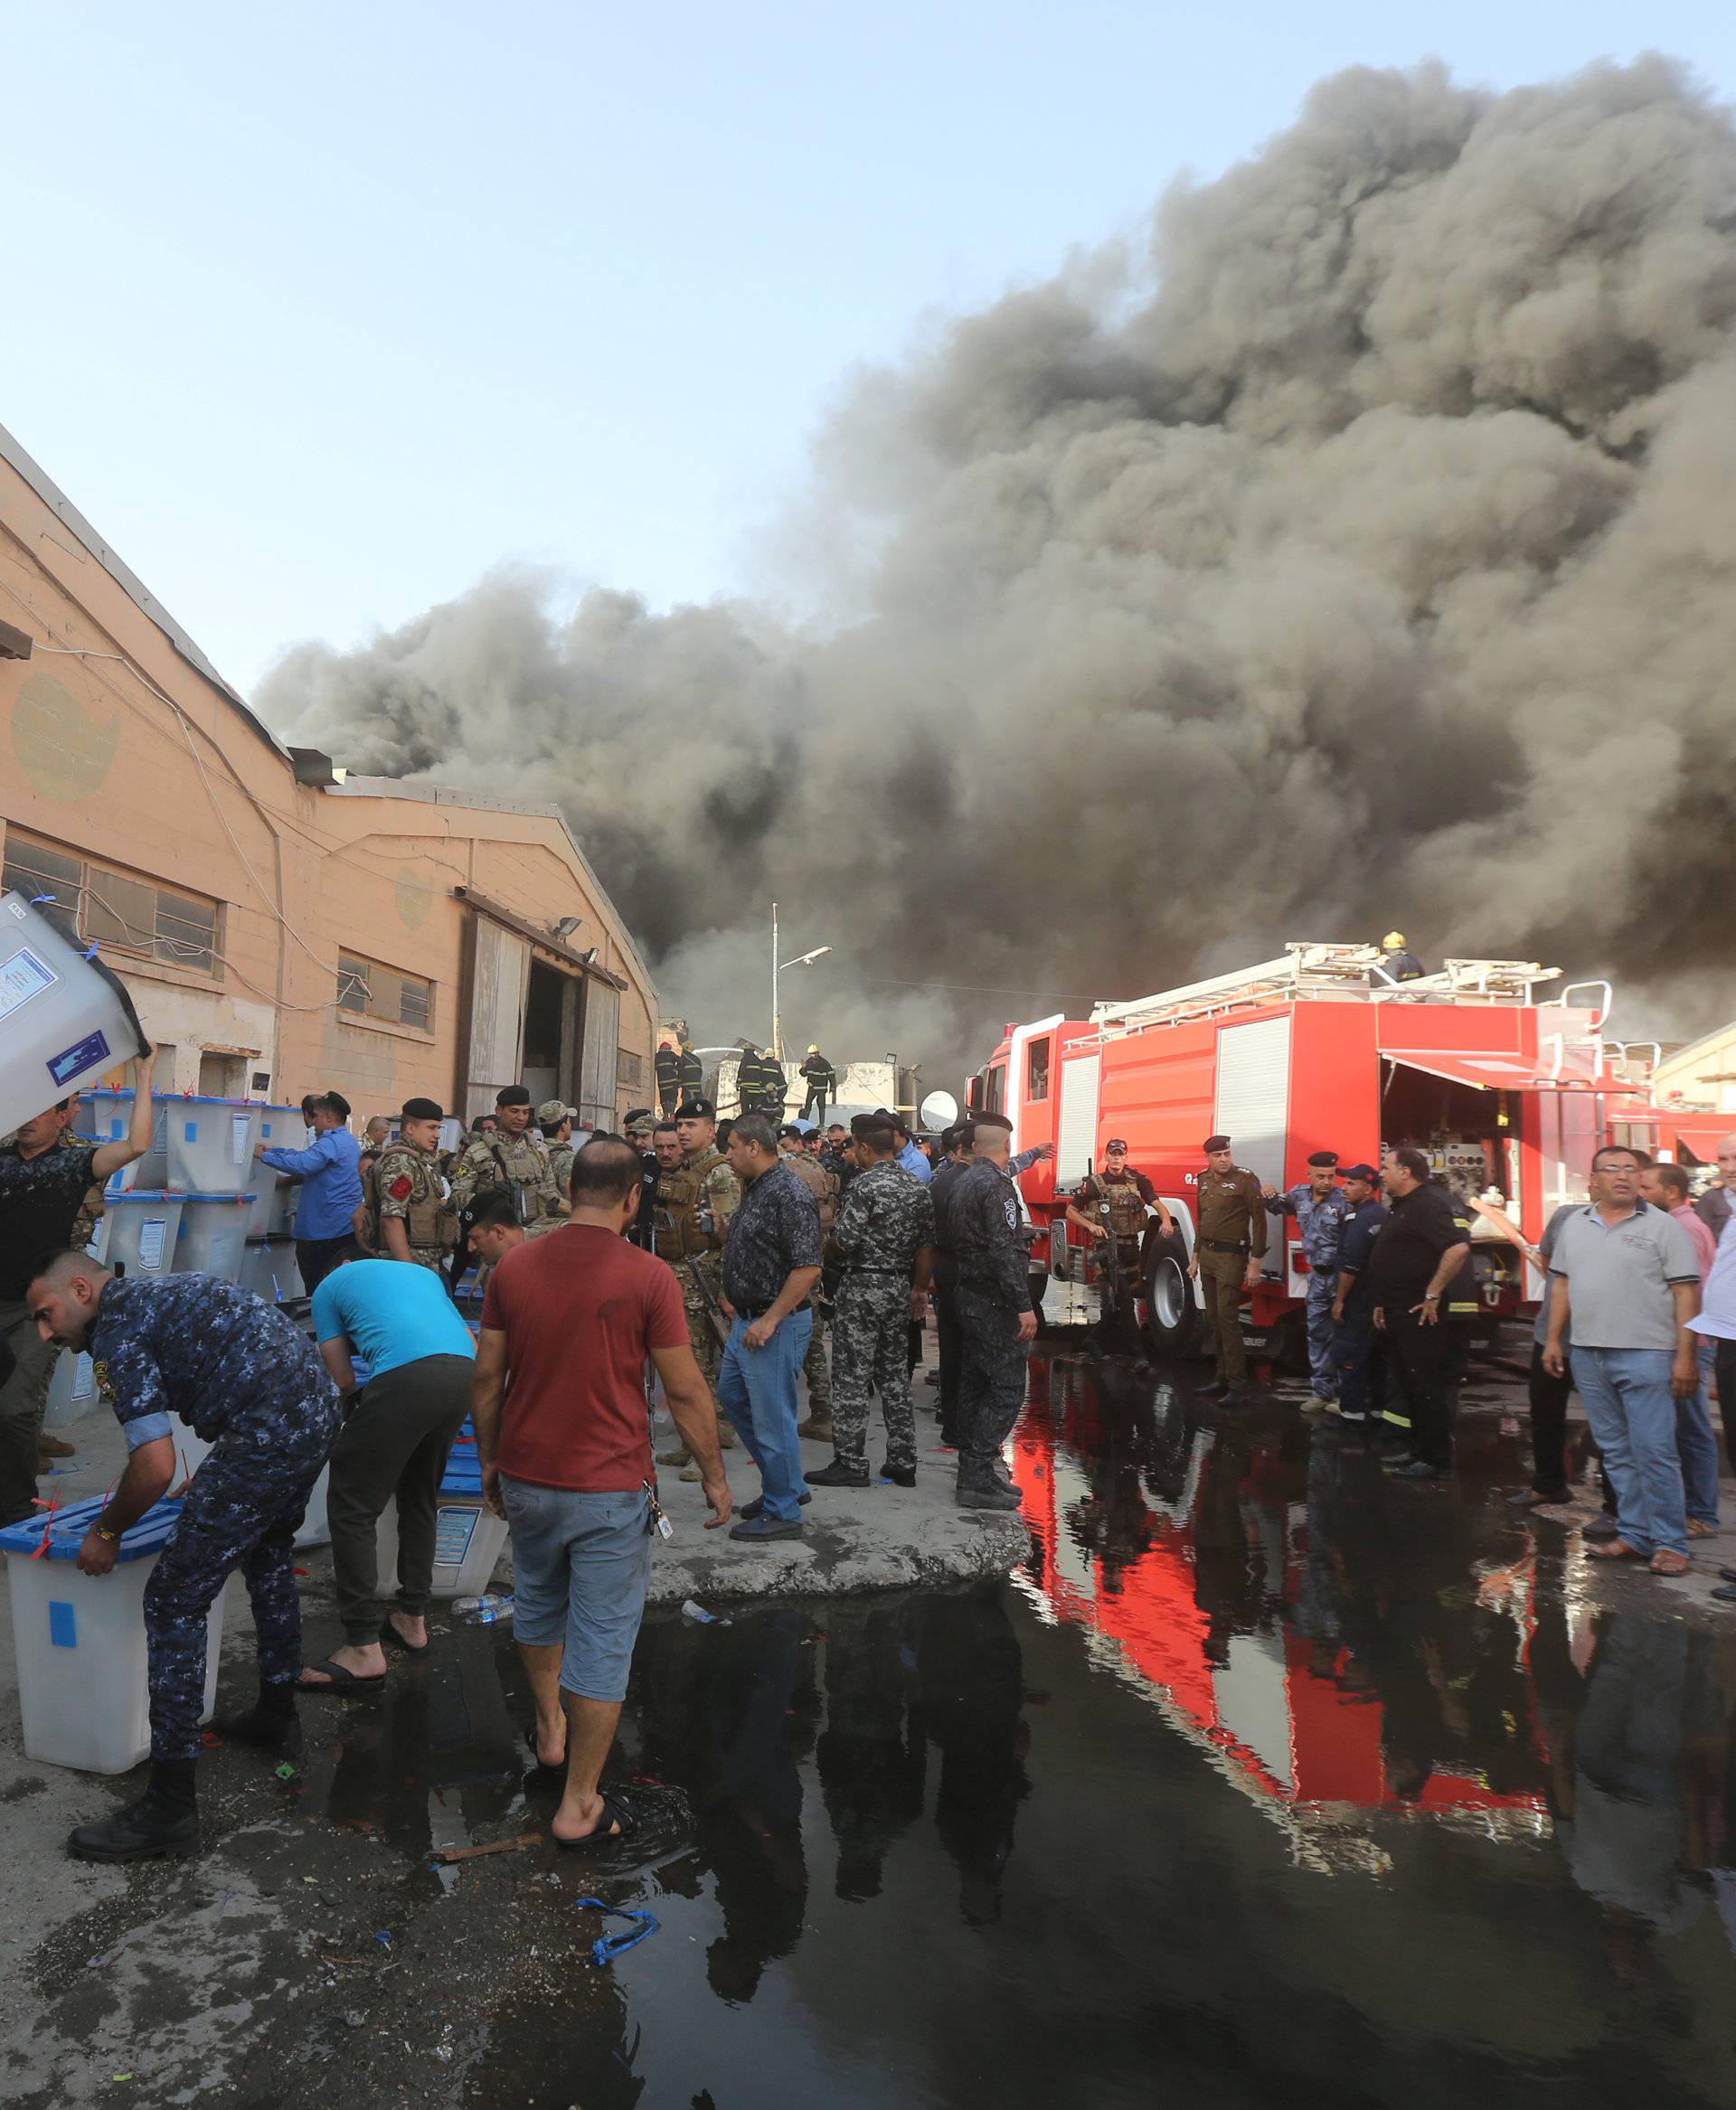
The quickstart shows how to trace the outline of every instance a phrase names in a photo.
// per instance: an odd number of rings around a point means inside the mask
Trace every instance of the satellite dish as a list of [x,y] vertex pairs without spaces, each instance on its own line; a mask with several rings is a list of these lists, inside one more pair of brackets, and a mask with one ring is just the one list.
[[957,1121],[958,1114],[958,1102],[951,1094],[944,1090],[935,1090],[923,1098],[919,1110],[920,1119],[924,1130],[940,1130],[951,1126]]

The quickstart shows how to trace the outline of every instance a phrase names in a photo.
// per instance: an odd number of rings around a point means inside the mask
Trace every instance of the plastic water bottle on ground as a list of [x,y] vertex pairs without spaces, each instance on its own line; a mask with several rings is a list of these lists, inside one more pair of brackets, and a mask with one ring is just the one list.
[[731,1620],[708,1611],[694,1600],[689,1598],[681,1606],[682,1613],[688,1620],[701,1625],[727,1626],[731,1624]]
[[474,1624],[490,1624],[510,1620],[514,1615],[514,1600],[511,1594],[488,1593],[481,1596],[462,1597],[454,1601],[452,1608],[456,1616]]

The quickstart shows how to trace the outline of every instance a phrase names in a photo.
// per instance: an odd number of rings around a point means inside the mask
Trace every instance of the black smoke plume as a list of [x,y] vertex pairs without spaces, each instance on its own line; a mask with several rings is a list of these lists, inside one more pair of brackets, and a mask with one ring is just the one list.
[[356,769],[560,802],[656,967],[666,999],[711,1040],[767,1031],[768,904],[781,901],[790,952],[829,941],[835,952],[788,987],[786,1031],[844,1055],[927,1054],[931,1076],[1013,1018],[1145,991],[1274,953],[1288,937],[1373,938],[1397,923],[1424,953],[1516,956],[1646,981],[1694,1025],[1731,1008],[1725,925],[1736,880],[1736,132],[1678,65],[1651,58],[1500,96],[1456,86],[1441,68],[1343,73],[1315,89],[1295,127],[1219,181],[1165,193],[1140,254],[1110,248],[948,327],[932,349],[861,380],[821,438],[802,522],[845,575],[827,627],[798,631],[750,604],[651,611],[630,594],[591,591],[566,620],[546,579],[510,570],[354,653],[304,645],[267,678],[266,714]]

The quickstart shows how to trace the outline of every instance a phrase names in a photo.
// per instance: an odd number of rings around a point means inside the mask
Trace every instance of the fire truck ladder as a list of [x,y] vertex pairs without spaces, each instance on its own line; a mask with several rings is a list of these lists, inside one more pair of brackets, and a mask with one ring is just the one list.
[[1401,984],[1394,983],[1382,966],[1380,947],[1302,941],[1288,943],[1283,957],[1130,1002],[1096,1005],[1090,1017],[1105,1040],[1235,1011],[1301,1000],[1426,1002],[1525,1005],[1534,1003],[1535,985],[1559,978],[1560,971],[1534,962],[1478,959],[1448,959],[1439,972]]

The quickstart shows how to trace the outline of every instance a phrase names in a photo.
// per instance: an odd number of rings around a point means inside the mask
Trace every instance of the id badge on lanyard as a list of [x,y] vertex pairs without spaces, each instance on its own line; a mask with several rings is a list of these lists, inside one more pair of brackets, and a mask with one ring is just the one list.
[[662,1508],[654,1484],[649,1479],[642,1480],[642,1488],[648,1501],[647,1534],[654,1531],[666,1541],[673,1538],[673,1525]]

